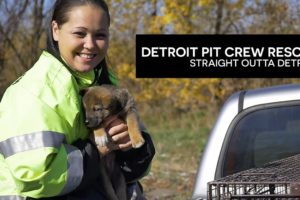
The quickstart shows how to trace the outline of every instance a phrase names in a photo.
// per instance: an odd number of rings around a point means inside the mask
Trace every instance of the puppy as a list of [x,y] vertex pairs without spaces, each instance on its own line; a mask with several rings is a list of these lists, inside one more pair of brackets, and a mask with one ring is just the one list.
[[[140,131],[138,116],[133,98],[126,89],[122,89],[112,85],[102,85],[100,86],[96,86],[90,87],[81,91],[83,107],[84,107],[86,120],[85,121],[87,127],[93,129],[95,143],[100,147],[108,145],[112,142],[109,135],[108,136],[105,130],[104,125],[108,118],[112,116],[117,116],[127,122],[129,135],[133,148],[140,148],[145,142]],[[115,154],[113,151],[101,157],[105,164],[100,166],[100,170],[103,184],[103,190],[109,200],[126,200],[126,185],[125,180],[120,168],[115,161]]]

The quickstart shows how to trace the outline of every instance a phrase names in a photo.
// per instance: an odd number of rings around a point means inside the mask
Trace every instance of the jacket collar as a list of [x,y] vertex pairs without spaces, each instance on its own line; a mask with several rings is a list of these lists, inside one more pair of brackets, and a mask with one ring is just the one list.
[[95,80],[95,71],[93,70],[85,73],[72,70],[72,68],[68,66],[64,59],[61,56],[61,59],[66,66],[69,70],[71,73],[75,78],[79,87],[79,89],[82,89],[90,86],[93,85],[93,84]]
[[77,82],[80,89],[82,89],[90,86],[94,83],[95,77],[95,73],[93,69],[92,71],[84,73],[73,71],[70,72],[74,75],[74,76]]

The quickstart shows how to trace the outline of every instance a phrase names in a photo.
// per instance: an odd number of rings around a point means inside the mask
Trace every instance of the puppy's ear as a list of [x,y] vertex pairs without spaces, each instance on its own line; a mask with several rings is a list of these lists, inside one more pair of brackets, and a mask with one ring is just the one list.
[[129,91],[125,88],[120,88],[119,91],[119,95],[118,93],[119,97],[121,97],[127,99],[129,95]]
[[79,92],[79,95],[84,96],[89,89],[90,88],[83,88],[85,89],[81,89]]
[[117,96],[118,100],[121,101],[122,106],[123,105],[125,105],[127,101],[128,101],[130,97],[129,92],[128,90],[124,88],[120,88],[118,91]]

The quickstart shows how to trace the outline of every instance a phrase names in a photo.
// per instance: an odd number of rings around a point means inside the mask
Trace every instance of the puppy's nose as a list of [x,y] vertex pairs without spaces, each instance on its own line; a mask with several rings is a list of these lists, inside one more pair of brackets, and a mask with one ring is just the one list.
[[87,119],[86,118],[85,123],[86,126],[89,125],[89,120]]

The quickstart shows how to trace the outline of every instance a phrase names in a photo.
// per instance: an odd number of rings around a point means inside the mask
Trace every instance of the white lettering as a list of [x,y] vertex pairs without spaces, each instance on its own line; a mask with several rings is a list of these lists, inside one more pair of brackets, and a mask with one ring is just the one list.
[[[146,47],[142,47],[142,57],[149,57],[151,53],[151,52],[150,48]],[[145,51],[146,51],[146,52],[145,53]]]

